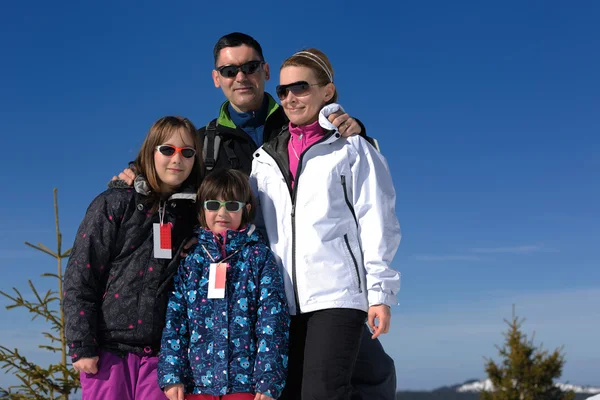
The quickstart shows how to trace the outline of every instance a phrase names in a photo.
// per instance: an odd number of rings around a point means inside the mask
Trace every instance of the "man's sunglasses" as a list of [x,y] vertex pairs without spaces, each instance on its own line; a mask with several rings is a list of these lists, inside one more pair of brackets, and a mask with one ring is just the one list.
[[236,77],[239,71],[241,71],[246,75],[248,75],[256,73],[264,62],[262,61],[254,60],[245,63],[241,65],[227,65],[216,68],[222,76],[226,78],[232,78]]
[[298,81],[293,83],[285,85],[280,85],[276,86],[276,93],[280,100],[284,100],[287,96],[290,91],[294,96],[301,97],[308,95],[310,91],[310,86],[322,86],[319,84],[310,84],[305,81]]
[[204,201],[204,208],[209,211],[217,211],[223,206],[225,207],[226,211],[231,212],[240,212],[245,205],[245,203],[237,201],[230,201],[208,200]]
[[187,147],[181,148],[169,145],[161,145],[156,147],[156,150],[165,156],[170,157],[174,156],[176,153],[180,153],[183,157],[188,159],[194,157],[196,153],[195,149]]

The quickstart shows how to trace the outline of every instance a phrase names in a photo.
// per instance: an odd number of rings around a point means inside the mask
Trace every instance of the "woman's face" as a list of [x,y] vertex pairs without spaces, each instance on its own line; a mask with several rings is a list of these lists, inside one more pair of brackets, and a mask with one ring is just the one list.
[[281,103],[288,118],[295,125],[306,125],[315,122],[318,118],[319,112],[326,102],[332,98],[335,89],[332,83],[323,86],[319,85],[312,69],[300,66],[286,66],[280,70],[280,86],[288,85],[301,82],[306,83],[309,85],[305,90],[295,95],[292,90],[288,90],[284,97],[280,96]]
[[[162,192],[171,192],[177,189],[189,176],[196,161],[195,155],[189,158],[183,157],[189,153],[185,151],[180,151],[183,149],[194,149],[194,143],[192,135],[186,130],[182,129],[172,134],[173,135],[159,145],[171,146],[171,149],[167,149],[169,154],[173,151],[173,155],[165,155],[160,151],[154,149],[154,161]],[[172,147],[178,148],[174,152]]]

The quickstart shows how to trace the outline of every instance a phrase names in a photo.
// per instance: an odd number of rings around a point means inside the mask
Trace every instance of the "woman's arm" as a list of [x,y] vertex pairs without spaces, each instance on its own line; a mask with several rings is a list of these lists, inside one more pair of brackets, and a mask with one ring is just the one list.
[[366,280],[369,306],[384,304],[390,306],[397,303],[397,296],[400,286],[400,274],[394,270],[390,266],[399,245],[401,236],[400,227],[395,210],[396,195],[391,175],[385,158],[362,138],[355,138],[353,142],[358,153],[355,161],[352,166],[353,188],[353,203],[359,227],[359,233],[362,246],[364,264],[367,274]]

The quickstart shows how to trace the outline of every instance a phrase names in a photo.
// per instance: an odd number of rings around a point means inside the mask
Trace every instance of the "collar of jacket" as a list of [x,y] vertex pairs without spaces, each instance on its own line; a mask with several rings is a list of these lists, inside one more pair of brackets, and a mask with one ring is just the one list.
[[[220,126],[227,127],[232,129],[236,129],[236,126],[232,120],[229,114],[228,107],[230,103],[227,99],[221,106],[219,116],[217,120],[217,125]],[[265,122],[280,106],[269,93],[265,92],[264,95],[267,96],[268,100],[267,106],[268,110]]]
[[[276,155],[278,159],[274,160],[282,163],[281,164],[289,173],[289,164],[288,143],[291,136],[288,125],[282,129],[280,133],[271,139],[263,145],[263,151],[265,151],[272,156]],[[330,130],[326,128],[323,138],[308,148],[310,149],[313,145],[330,144],[342,138],[341,134],[336,130]],[[259,153],[256,151],[254,157]]]
[[[190,200],[194,203],[196,201],[197,193],[195,189],[189,186],[183,188],[178,192],[172,194],[166,201],[175,200]],[[150,188],[144,176],[140,174],[136,176],[133,184],[135,191],[139,194],[144,196],[148,196],[151,192]]]
[[200,228],[198,232],[198,244],[203,245],[213,258],[217,253],[221,259],[223,255],[223,250],[225,250],[225,255],[229,255],[236,251],[241,250],[244,246],[263,241],[262,237],[254,225],[250,224],[244,230],[227,230],[224,235],[222,234],[218,235],[204,228]]

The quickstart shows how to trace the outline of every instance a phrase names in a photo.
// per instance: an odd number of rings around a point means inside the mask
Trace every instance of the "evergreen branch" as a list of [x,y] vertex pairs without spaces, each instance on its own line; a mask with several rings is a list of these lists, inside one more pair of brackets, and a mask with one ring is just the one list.
[[54,347],[47,345],[38,345],[38,348],[43,349],[50,351],[54,353],[59,352],[63,349],[62,348]]
[[70,256],[72,252],[72,248],[71,248],[67,250],[61,255],[61,258],[66,258]]
[[41,334],[52,342],[60,342],[60,338],[57,337],[48,332],[44,332]]
[[58,254],[54,252],[44,245],[40,243],[38,243],[38,246],[46,252],[50,254],[55,258],[58,258]]
[[25,244],[26,245],[31,247],[37,250],[45,253],[48,254],[53,257],[56,258],[56,256],[53,252],[48,250],[48,251],[41,248],[28,242],[24,242]]
[[13,287],[13,290],[16,292],[18,296],[13,297],[4,292],[0,292],[2,294],[6,297],[13,301],[14,304],[10,304],[4,307],[8,310],[19,307],[23,307],[35,315],[31,319],[33,320],[38,316],[42,316],[48,320],[51,315],[45,307],[43,307],[43,304],[35,303],[25,300],[19,290]]

